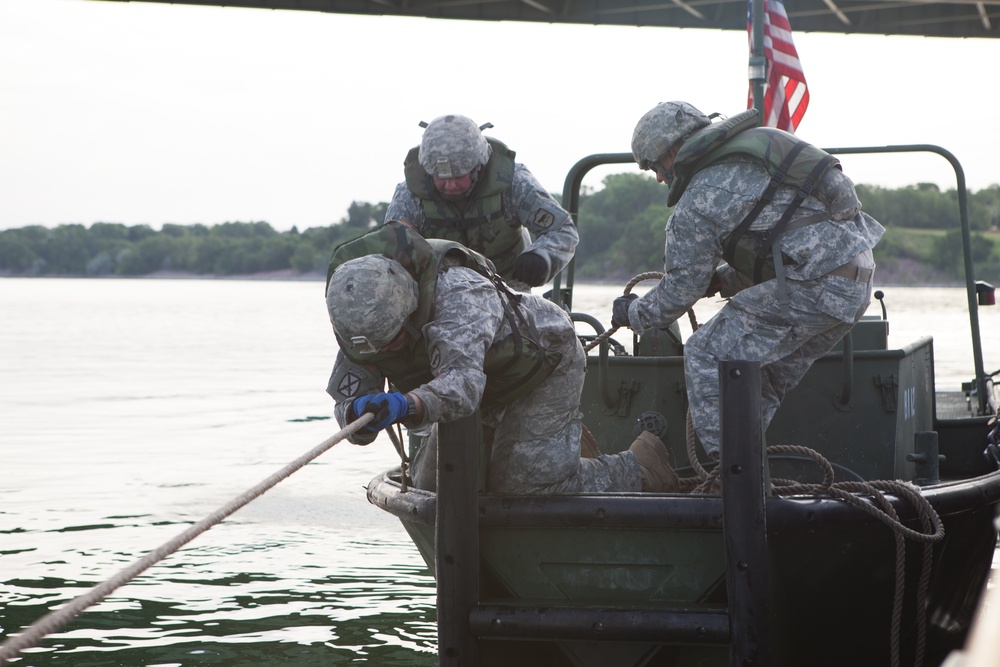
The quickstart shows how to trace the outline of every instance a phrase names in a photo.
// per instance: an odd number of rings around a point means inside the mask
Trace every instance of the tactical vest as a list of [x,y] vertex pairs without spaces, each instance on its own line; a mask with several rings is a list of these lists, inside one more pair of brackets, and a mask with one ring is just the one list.
[[483,406],[503,405],[526,395],[551,374],[563,357],[560,353],[544,350],[537,342],[538,336],[521,312],[520,296],[510,292],[500,280],[487,259],[455,242],[437,239],[425,239],[401,222],[390,222],[363,236],[338,246],[333,252],[327,274],[327,286],[335,269],[346,261],[371,254],[381,254],[400,263],[417,282],[419,291],[418,307],[408,320],[411,334],[402,350],[360,355],[338,336],[338,342],[346,356],[360,365],[372,366],[389,380],[398,391],[408,392],[432,380],[431,364],[422,332],[433,311],[438,271],[445,256],[487,278],[497,291],[512,333],[487,351],[484,366],[487,381],[482,401]]
[[488,257],[501,275],[508,276],[515,259],[526,247],[519,223],[505,219],[502,209],[502,196],[512,185],[515,166],[515,152],[496,139],[487,138],[492,150],[490,159],[480,172],[476,183],[468,198],[458,202],[445,200],[434,186],[433,180],[420,164],[418,156],[419,147],[412,148],[403,164],[407,188],[420,199],[425,220],[422,232],[425,237],[446,239],[458,242]]
[[[786,231],[828,219],[829,215],[807,216],[789,224],[794,213],[831,168],[840,168],[839,160],[822,150],[798,139],[794,135],[774,128],[756,127],[757,110],[752,109],[699,130],[683,144],[675,160],[675,180],[671,186],[668,203],[671,207],[677,203],[694,174],[710,165],[732,156],[750,157],[761,163],[772,177],[769,184],[755,205],[734,230],[723,240],[724,258],[737,271],[753,280],[755,284],[775,278],[778,272],[775,262],[782,263],[775,240]],[[780,184],[798,188],[795,196],[778,221],[768,230],[749,232],[751,226],[765,206],[770,203]]]

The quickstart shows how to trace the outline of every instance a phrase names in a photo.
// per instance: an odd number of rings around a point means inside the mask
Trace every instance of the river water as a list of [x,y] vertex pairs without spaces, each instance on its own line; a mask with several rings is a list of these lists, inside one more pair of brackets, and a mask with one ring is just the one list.
[[[0,641],[115,574],[332,435],[337,429],[324,387],[336,346],[326,316],[321,282],[288,281],[21,279],[0,280]],[[13,665],[71,665],[76,667],[288,664],[410,666],[437,665],[434,581],[397,520],[366,503],[364,487],[373,476],[398,462],[390,443],[381,439],[366,448],[343,443],[46,638]],[[885,288],[892,347],[922,335],[934,335],[939,389],[955,389],[974,375],[964,290],[949,288]],[[576,286],[574,310],[588,312],[606,324],[619,286]],[[1000,368],[995,332],[1000,329],[1000,309],[981,309],[987,373]],[[707,299],[695,309],[704,322],[720,304]]]

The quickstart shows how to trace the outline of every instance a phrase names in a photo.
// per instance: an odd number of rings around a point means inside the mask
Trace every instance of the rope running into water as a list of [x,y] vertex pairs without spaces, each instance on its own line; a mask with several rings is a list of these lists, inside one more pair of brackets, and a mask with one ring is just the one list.
[[127,583],[148,568],[176,551],[202,533],[208,530],[297,471],[344,439],[355,433],[375,418],[374,413],[366,413],[335,434],[228,503],[102,583],[74,599],[65,606],[44,616],[21,633],[10,638],[0,646],[0,667],[6,664],[24,650],[35,646],[45,636],[60,629],[87,608],[99,602],[119,587]]

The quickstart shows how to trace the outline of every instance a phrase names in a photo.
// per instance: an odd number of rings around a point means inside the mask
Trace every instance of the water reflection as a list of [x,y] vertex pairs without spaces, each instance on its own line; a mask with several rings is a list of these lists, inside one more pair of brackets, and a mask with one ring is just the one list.
[[[437,665],[433,584],[421,562],[399,562],[399,554],[413,551],[407,542],[344,543],[343,550],[371,555],[370,562],[330,567],[312,550],[303,551],[295,544],[274,542],[189,549],[159,565],[82,614],[66,628],[45,638],[40,648],[26,651],[24,664],[42,665],[237,665],[279,661],[294,665],[355,663],[368,660],[377,665]],[[27,625],[100,582],[42,577],[33,579],[19,578],[5,581],[0,606],[0,627],[11,630]],[[234,571],[233,566],[253,561],[264,571]],[[312,557],[309,565],[293,564],[307,555]]]
[[[110,577],[330,436],[336,430],[324,388],[336,349],[317,284],[225,281],[32,280],[2,279],[0,345],[3,355],[0,503],[0,641]],[[87,667],[283,664],[294,665],[364,664],[413,667],[437,665],[434,582],[398,520],[366,503],[364,487],[373,476],[399,462],[388,440],[364,448],[341,444],[94,607],[12,664]],[[893,345],[902,345],[919,335],[934,334],[938,385],[951,389],[972,376],[962,290],[886,290]],[[605,321],[622,286],[581,287],[574,307]],[[985,308],[980,316],[984,333],[1000,328],[1000,311]],[[705,322],[721,304],[706,300],[698,305],[698,322]],[[988,372],[1000,365],[996,348],[986,346]]]

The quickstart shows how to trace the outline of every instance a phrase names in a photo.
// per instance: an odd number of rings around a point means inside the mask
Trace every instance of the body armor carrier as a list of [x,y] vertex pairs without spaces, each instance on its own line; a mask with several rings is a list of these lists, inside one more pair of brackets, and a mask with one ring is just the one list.
[[488,257],[501,275],[508,275],[515,259],[526,247],[518,222],[505,220],[502,208],[502,198],[513,182],[515,152],[496,139],[486,138],[493,150],[490,159],[483,167],[469,197],[460,201],[445,200],[434,186],[433,180],[420,164],[418,157],[419,147],[411,149],[404,163],[404,171],[407,188],[420,199],[425,219],[422,232],[427,238],[437,238],[455,241]]
[[360,355],[338,335],[337,339],[343,352],[355,363],[372,366],[389,380],[399,392],[408,392],[432,380],[432,369],[422,331],[433,312],[438,272],[445,257],[484,276],[493,284],[503,305],[504,313],[512,333],[487,351],[484,366],[487,382],[482,401],[483,406],[503,405],[526,395],[551,374],[561,360],[562,354],[545,350],[537,342],[538,336],[521,311],[520,296],[511,292],[497,275],[490,261],[481,255],[452,241],[423,238],[404,223],[390,222],[361,237],[340,245],[334,250],[327,273],[327,286],[335,269],[346,261],[371,254],[381,254],[398,262],[417,281],[419,298],[416,311],[410,316],[406,325],[409,335],[404,349]]
[[[755,205],[723,243],[725,260],[737,271],[753,280],[756,284],[775,278],[782,269],[782,258],[776,240],[786,231],[828,219],[829,215],[807,216],[790,223],[794,213],[831,168],[840,168],[839,160],[822,150],[798,139],[791,134],[774,128],[756,127],[757,110],[752,109],[699,130],[683,144],[676,158],[674,168],[676,176],[670,190],[668,203],[671,207],[677,203],[694,174],[710,165],[732,156],[750,157],[761,163],[771,176],[770,182]],[[778,221],[769,230],[749,232],[750,227],[781,185],[797,188],[796,194]]]

